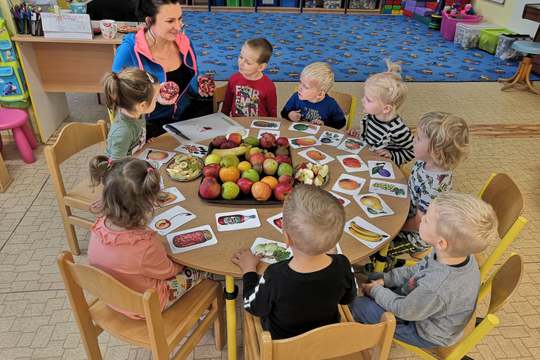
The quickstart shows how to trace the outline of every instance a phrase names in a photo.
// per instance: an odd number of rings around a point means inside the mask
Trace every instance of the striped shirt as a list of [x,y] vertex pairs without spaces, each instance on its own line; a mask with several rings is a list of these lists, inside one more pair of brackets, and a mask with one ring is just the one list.
[[414,158],[413,143],[413,137],[411,131],[399,116],[387,122],[383,122],[368,114],[362,120],[363,128],[362,137],[373,150],[385,149],[389,151],[392,159],[398,166],[408,162]]

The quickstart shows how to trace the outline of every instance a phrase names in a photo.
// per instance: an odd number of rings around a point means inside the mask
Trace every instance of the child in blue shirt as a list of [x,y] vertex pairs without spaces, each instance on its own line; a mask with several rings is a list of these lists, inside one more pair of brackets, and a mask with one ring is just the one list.
[[334,75],[329,65],[323,62],[315,62],[304,68],[300,77],[300,84],[297,92],[293,94],[286,104],[281,112],[281,117],[294,122],[303,121],[307,121],[319,125],[324,125],[338,129],[344,127],[346,123],[345,115],[335,100],[327,94],[330,90],[334,81]]

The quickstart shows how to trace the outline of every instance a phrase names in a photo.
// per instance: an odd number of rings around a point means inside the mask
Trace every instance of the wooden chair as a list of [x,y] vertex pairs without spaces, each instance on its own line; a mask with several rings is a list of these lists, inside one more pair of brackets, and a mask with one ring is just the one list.
[[45,147],[44,152],[48,167],[56,194],[58,203],[70,249],[75,255],[79,255],[80,251],[74,227],[76,225],[89,229],[93,224],[93,222],[79,216],[73,215],[71,209],[74,208],[89,211],[91,205],[97,198],[101,190],[91,188],[87,175],[84,181],[69,191],[66,190],[60,169],[60,165],[66,160],[75,154],[90,146],[101,142],[105,142],[107,135],[107,129],[104,120],[99,120],[96,124],[80,123],[70,123],[63,128],[54,144]]
[[226,84],[219,87],[216,87],[214,91],[213,100],[213,112],[216,113],[220,111],[220,105],[224,102],[227,88],[227,84]]
[[357,104],[357,100],[355,96],[346,93],[342,93],[335,91],[331,91],[327,94],[335,99],[338,104],[346,116],[347,121],[346,122],[346,128],[347,130],[351,128],[355,117],[356,110]]
[[382,315],[380,324],[368,325],[354,322],[348,308],[340,305],[340,311],[342,318],[341,323],[324,326],[310,331],[292,338],[280,340],[272,340],[270,333],[263,330],[259,318],[244,311],[244,356],[245,360],[296,359],[327,359],[341,357],[359,353],[371,349],[371,359],[387,359],[390,349],[395,326],[395,316],[389,312]]
[[527,222],[527,219],[521,216],[523,208],[523,198],[519,189],[513,181],[508,175],[500,173],[494,173],[489,178],[480,192],[479,197],[491,205],[494,209],[498,219],[498,232],[501,239],[493,251],[486,258],[481,254],[477,254],[477,259],[480,266],[481,278],[484,282],[494,265],[499,259],[519,234]]
[[523,270],[523,260],[520,255],[513,253],[505,262],[494,275],[489,278],[481,287],[479,295],[479,299],[489,293],[491,294],[487,315],[475,326],[477,320],[474,314],[466,327],[462,339],[452,346],[432,349],[424,349],[416,347],[395,339],[393,340],[396,344],[405,348],[418,355],[423,359],[439,359],[456,360],[464,358],[469,351],[477,344],[495,327],[500,324],[499,318],[494,314],[506,303],[517,288],[520,282]]
[[[102,360],[98,342],[98,335],[104,330],[124,341],[151,350],[154,360],[168,360],[171,353],[196,325],[192,333],[172,359],[186,359],[203,336],[213,324],[217,350],[222,350],[224,335],[223,308],[223,293],[219,283],[209,280],[204,280],[178,300],[172,307],[161,313],[159,299],[154,289],[150,289],[141,294],[129,288],[108,274],[91,266],[74,263],[72,254],[66,251],[60,254],[57,261],[64,281],[68,297],[74,313],[85,349],[90,360]],[[134,320],[110,308],[108,304],[139,314],[144,314],[146,320]],[[97,298],[87,303],[83,289]],[[199,322],[200,317],[207,311],[204,319]]]
[[5,192],[12,181],[12,178],[9,173],[1,153],[0,154],[0,193]]

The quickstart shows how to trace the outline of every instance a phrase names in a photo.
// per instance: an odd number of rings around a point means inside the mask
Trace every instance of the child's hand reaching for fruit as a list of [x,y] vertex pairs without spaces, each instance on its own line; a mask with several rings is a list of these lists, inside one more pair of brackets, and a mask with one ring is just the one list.
[[352,129],[347,130],[347,134],[352,137],[359,138],[360,138],[361,133],[360,132],[358,129],[354,129],[350,128]]

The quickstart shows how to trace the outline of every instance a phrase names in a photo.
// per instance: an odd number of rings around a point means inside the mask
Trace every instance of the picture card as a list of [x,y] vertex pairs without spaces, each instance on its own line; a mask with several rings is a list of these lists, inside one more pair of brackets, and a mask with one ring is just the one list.
[[164,198],[160,199],[159,202],[159,207],[165,207],[182,201],[186,199],[185,198],[183,194],[175,187],[171,187],[161,190],[164,194]]
[[267,219],[267,222],[271,224],[276,230],[282,234],[283,232],[283,213],[279,213]]
[[391,179],[395,179],[394,171],[393,168],[392,163],[385,161],[377,161],[371,160],[368,161],[369,171],[370,176],[374,178]]
[[175,151],[186,154],[201,158],[206,156],[208,152],[208,146],[203,145],[195,143],[187,143],[181,145],[176,148],[175,147]]
[[374,193],[391,196],[405,198],[407,197],[408,188],[406,184],[401,184],[372,179],[369,186],[369,191]]
[[348,199],[334,192],[330,191],[330,194],[334,196],[334,197],[338,199],[343,206],[344,208],[352,202]]
[[179,206],[174,206],[174,207],[154,217],[150,222],[149,227],[154,230],[160,235],[164,236],[169,233],[173,230],[196,218],[196,215],[183,208]]
[[359,155],[352,154],[350,155],[339,155],[336,157],[346,172],[356,172],[367,171],[368,167],[364,161],[363,161]]
[[278,130],[280,129],[281,123],[280,121],[272,121],[268,120],[254,119],[251,124],[251,128],[261,129]]
[[345,232],[352,236],[358,240],[366,246],[372,249],[376,247],[382,242],[388,239],[389,235],[385,232],[377,227],[358,216],[357,216],[345,223]]
[[314,134],[318,133],[320,129],[319,125],[312,124],[304,122],[296,122],[298,123],[294,123],[287,129],[290,131],[298,131],[310,134]]
[[342,174],[335,183],[333,187],[332,186],[332,191],[343,193],[350,195],[354,195],[359,193],[363,186],[366,181],[366,179],[355,176],[347,174]]
[[326,164],[334,160],[335,159],[331,156],[313,147],[311,147],[306,149],[299,152],[298,155],[301,156],[309,161],[317,164],[322,165]]
[[237,211],[222,213],[216,213],[215,215],[217,226],[217,230],[221,232],[226,231],[230,231],[260,227],[261,225],[256,209],[250,209],[248,210]]
[[257,237],[254,242],[251,248],[252,253],[256,255],[262,255],[261,261],[271,264],[287,260],[293,255],[291,250],[287,247],[285,243],[279,242],[261,237]]
[[319,140],[323,145],[327,145],[337,147],[341,142],[344,136],[344,134],[335,132],[328,131],[324,131],[320,137]]
[[378,194],[372,193],[365,194],[359,195],[354,195],[353,198],[366,214],[368,217],[373,218],[390,215],[394,214],[394,212]]
[[174,254],[186,252],[199,248],[205,247],[217,244],[217,239],[210,225],[204,225],[202,226],[177,232],[167,235],[167,240],[171,250]]
[[306,137],[290,138],[289,140],[291,148],[295,149],[308,147],[321,145],[321,144],[317,138],[313,136],[304,136]]
[[264,133],[269,133],[273,135],[277,138],[278,137],[280,137],[280,131],[278,130],[260,129],[258,133],[257,138],[260,139]]
[[346,151],[354,154],[358,154],[365,146],[365,144],[362,140],[354,138],[349,137],[344,140],[337,148],[337,149]]
[[147,148],[137,157],[140,159],[145,160],[149,162],[158,170],[162,165],[166,163],[176,155],[176,153],[163,150],[155,149],[151,148]]

